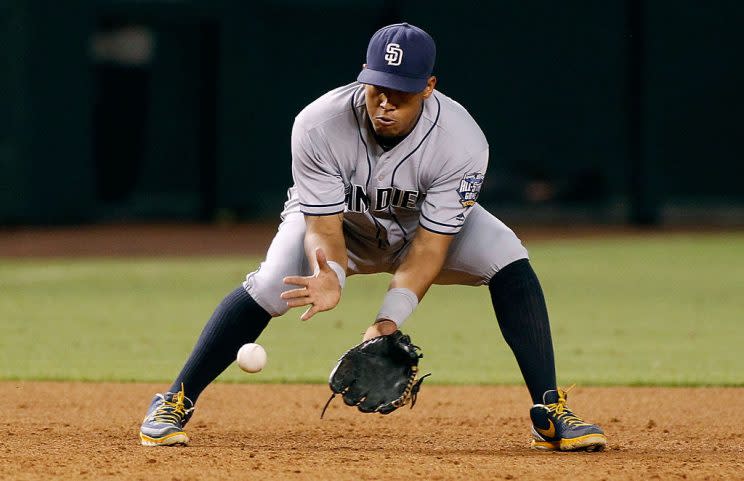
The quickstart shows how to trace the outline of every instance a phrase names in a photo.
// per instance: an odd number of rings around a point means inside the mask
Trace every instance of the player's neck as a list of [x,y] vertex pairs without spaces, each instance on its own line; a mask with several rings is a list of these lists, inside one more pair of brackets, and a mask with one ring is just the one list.
[[393,137],[379,136],[375,130],[368,115],[367,120],[368,126],[371,130],[378,145],[386,152],[392,149],[404,140],[416,127],[423,111],[423,102],[421,108],[415,121],[406,133],[398,136]]
[[376,141],[379,146],[386,152],[392,149],[405,139],[410,132],[406,134],[401,136],[391,137],[386,137],[380,136],[373,130],[373,134]]

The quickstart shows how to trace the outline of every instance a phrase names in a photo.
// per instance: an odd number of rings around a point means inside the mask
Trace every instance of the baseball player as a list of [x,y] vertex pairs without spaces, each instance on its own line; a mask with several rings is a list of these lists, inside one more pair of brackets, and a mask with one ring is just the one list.
[[308,306],[300,318],[305,320],[337,306],[349,275],[388,272],[393,276],[373,323],[366,331],[364,339],[394,333],[412,313],[432,284],[488,285],[498,323],[517,360],[532,399],[532,447],[544,450],[600,450],[607,444],[602,429],[579,418],[566,406],[566,392],[557,387],[549,320],[541,287],[528,259],[528,253],[512,230],[476,203],[487,169],[489,147],[484,134],[464,107],[434,88],[435,42],[425,31],[405,23],[386,26],[373,34],[358,81],[332,90],[310,104],[296,116],[291,137],[293,186],[289,190],[279,229],[259,269],[247,275],[245,282],[224,298],[206,325],[194,349],[168,393],[155,394],[139,432],[143,445],[153,446],[188,443],[184,427],[192,415],[198,396],[233,360],[241,344],[254,342],[273,317],[281,316],[291,307]]

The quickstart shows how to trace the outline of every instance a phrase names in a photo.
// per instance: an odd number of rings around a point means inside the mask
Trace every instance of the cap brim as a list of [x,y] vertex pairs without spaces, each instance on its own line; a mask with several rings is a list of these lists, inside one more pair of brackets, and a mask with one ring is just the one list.
[[359,82],[388,88],[409,93],[417,93],[423,91],[427,85],[428,79],[413,78],[400,76],[385,72],[373,70],[365,67],[360,73],[357,78]]

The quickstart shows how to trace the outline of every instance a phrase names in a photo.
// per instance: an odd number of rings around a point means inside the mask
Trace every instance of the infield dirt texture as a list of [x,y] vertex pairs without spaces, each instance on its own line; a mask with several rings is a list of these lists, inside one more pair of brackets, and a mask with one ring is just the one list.
[[739,419],[744,388],[581,388],[571,404],[577,411],[602,424],[608,435],[611,449],[602,453],[539,453],[530,449],[523,387],[456,387],[426,386],[415,408],[400,410],[388,416],[363,415],[336,400],[322,421],[318,416],[329,391],[323,385],[213,385],[200,399],[195,418],[187,428],[193,442],[186,448],[146,448],[139,446],[137,434],[144,401],[160,386],[137,384],[53,383],[2,382],[3,412],[0,427],[0,479],[19,480],[64,479],[181,480],[442,480],[559,479],[567,480],[684,479],[716,480],[744,478],[744,434],[733,426]]
[[[584,479],[589,480],[664,479],[744,479],[744,430],[741,421],[744,404],[744,388],[576,387],[569,396],[572,409],[602,426],[608,435],[609,449],[602,453],[542,453],[529,450],[528,400],[525,387],[425,385],[415,409],[404,408],[389,416],[363,415],[336,399],[323,420],[318,417],[329,392],[326,385],[216,384],[205,390],[187,430],[193,441],[188,447],[145,448],[138,445],[138,428],[148,400],[163,384],[2,381],[0,385],[0,480],[83,479],[159,480],[172,481],[224,479],[289,480],[413,480]],[[174,244],[166,228],[142,228],[124,241],[115,228],[18,232],[0,232],[0,254],[7,257],[63,255],[120,254],[256,253],[265,247],[267,239],[252,229],[248,239],[238,231],[208,231],[191,227],[192,241]],[[191,229],[179,227],[181,237]]]

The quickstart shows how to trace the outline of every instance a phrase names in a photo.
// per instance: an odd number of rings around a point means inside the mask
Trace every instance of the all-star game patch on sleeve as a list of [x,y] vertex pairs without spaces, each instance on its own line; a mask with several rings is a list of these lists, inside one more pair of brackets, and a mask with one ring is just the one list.
[[300,205],[300,210],[307,215],[329,215],[343,212],[345,208],[345,193],[343,180],[336,164],[331,162],[319,155],[313,147],[311,139],[307,132],[295,127],[292,133],[292,173],[294,182],[297,189]]
[[453,168],[444,170],[426,193],[426,198],[422,205],[419,223],[423,228],[433,232],[448,235],[457,234],[461,229],[472,207],[476,204],[484,179],[488,158],[488,149]]

